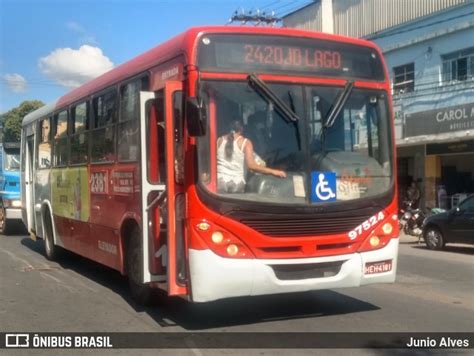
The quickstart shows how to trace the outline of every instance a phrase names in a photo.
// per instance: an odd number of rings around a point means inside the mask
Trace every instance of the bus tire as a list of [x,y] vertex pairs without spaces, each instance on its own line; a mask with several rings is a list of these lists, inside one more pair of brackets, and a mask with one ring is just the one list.
[[61,247],[55,245],[54,242],[53,228],[51,219],[51,215],[48,208],[44,213],[44,226],[45,254],[47,259],[51,261],[55,261],[59,260],[61,256],[63,251]]
[[5,209],[2,204],[0,207],[0,234],[7,235],[13,234],[12,233],[13,231],[11,221],[9,221],[6,217],[6,213]]
[[127,250],[126,266],[127,270],[129,285],[132,297],[134,301],[141,305],[151,305],[153,298],[153,289],[148,285],[142,283],[143,277],[143,258],[141,238],[141,233],[139,228],[136,225],[131,232],[128,243]]

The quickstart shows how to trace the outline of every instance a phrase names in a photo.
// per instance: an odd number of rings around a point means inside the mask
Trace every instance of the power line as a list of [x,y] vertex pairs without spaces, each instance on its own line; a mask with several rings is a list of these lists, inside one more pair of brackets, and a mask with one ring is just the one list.
[[[430,103],[433,103],[435,101],[451,99],[454,94],[459,95],[458,93],[465,91],[465,89],[455,89],[457,90],[452,90],[448,92],[442,93],[445,94],[442,98],[437,98],[437,100],[429,100]],[[409,97],[414,99],[416,98],[431,97],[432,97],[434,93],[423,93],[415,95]],[[409,105],[421,104],[419,101],[415,101],[404,104],[406,105],[411,104]],[[398,99],[397,101],[394,97],[394,105],[398,105],[399,103],[403,101],[404,100]],[[408,99],[405,99],[405,103],[406,101]]]
[[[414,94],[421,93],[430,93],[434,94],[443,92],[444,91],[448,91],[453,88],[457,90],[464,90],[469,91],[474,89],[474,81],[469,81],[468,83],[464,83],[461,85],[455,83],[447,85],[430,87],[423,88],[408,92],[404,94],[400,94],[400,96],[401,97],[405,97],[407,98]],[[399,95],[399,94],[395,94],[395,95]]]
[[264,5],[261,7],[259,7],[263,10],[270,7],[271,6],[276,4],[280,2],[282,0],[278,0],[271,2],[266,5]]
[[286,16],[291,13],[299,9],[300,9],[304,8],[313,3],[313,1],[311,0],[311,1],[304,4],[299,4],[301,5],[296,6],[284,11],[284,13],[279,16],[282,17]]
[[[474,87],[469,88],[451,88],[447,90],[441,90],[437,91],[429,90],[424,90],[413,92],[403,95],[398,95],[394,94],[393,99],[394,103],[404,103],[402,102],[411,103],[416,103],[416,98],[423,97],[430,97],[439,96],[436,101],[448,97],[452,93],[457,93],[464,92],[467,94],[472,95]],[[435,101],[434,99],[429,101]]]
[[[418,80],[418,81],[414,80],[414,86],[416,87],[420,87],[431,85],[438,85],[440,86],[451,85],[453,81],[455,84],[464,83],[469,83],[470,81],[474,81],[474,77],[472,78],[467,77],[467,78],[463,80],[458,79],[448,80],[441,78],[441,80],[427,81],[426,82]],[[395,85],[400,84],[402,83],[395,83],[392,78],[390,78],[392,82]],[[437,75],[435,76],[424,76],[423,78],[437,77]]]
[[[422,87],[431,86],[431,88],[445,87],[449,86],[465,84],[474,83],[474,74],[470,75],[472,76],[467,76],[466,79],[459,79],[447,80],[443,78],[444,74],[448,73],[452,73],[450,72],[442,72],[441,75],[442,78],[439,80],[422,82],[414,80],[414,84],[415,88]],[[423,76],[422,78],[438,77],[438,75],[434,75],[432,76]],[[395,83],[391,77],[392,84],[396,85],[401,83]]]
[[412,99],[416,98],[429,96],[431,97],[439,95],[447,96],[453,93],[465,92],[471,94],[474,89],[474,85],[467,88],[456,88],[444,87],[444,91],[441,87],[437,88],[440,90],[433,90],[432,88],[424,89],[417,91],[411,92],[404,95],[393,95],[393,102],[407,102]]
[[281,6],[275,8],[274,11],[281,10],[279,9],[285,8],[289,6],[291,6],[298,1],[300,0],[293,0]]

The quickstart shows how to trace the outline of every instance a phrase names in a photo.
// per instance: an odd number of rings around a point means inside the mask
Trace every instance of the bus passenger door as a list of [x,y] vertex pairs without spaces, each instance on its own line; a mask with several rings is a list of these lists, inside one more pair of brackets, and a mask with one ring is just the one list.
[[167,213],[166,219],[168,234],[167,244],[168,250],[167,286],[169,295],[184,295],[188,293],[187,284],[187,271],[185,237],[185,231],[184,227],[186,206],[185,199],[184,178],[185,174],[184,153],[184,126],[183,93],[182,82],[176,81],[167,81],[165,87],[165,100],[166,142],[165,155],[166,153],[167,191],[166,207]]
[[160,164],[164,159],[164,147],[165,127],[164,104],[164,92],[160,91],[156,93],[141,91],[140,96],[140,133],[141,197],[142,229],[143,283],[154,282],[165,282],[167,278],[167,248],[166,244],[167,236],[166,225],[164,221],[166,194],[166,171],[164,164]]
[[[26,139],[26,144],[22,147],[25,151],[23,156],[24,162],[24,183],[22,188],[24,189],[24,193],[22,193],[24,200],[25,205],[23,208],[24,214],[22,214],[24,222],[27,227],[29,234],[33,229],[36,235],[35,217],[34,208],[34,171],[33,173],[34,165],[34,134],[29,134],[28,129],[25,129],[26,133],[25,137]],[[26,222],[25,219],[25,213],[26,215]]]
[[168,82],[165,88],[155,93],[145,92],[140,92],[141,114],[141,158],[142,208],[144,279],[143,283],[152,282],[166,282],[166,288],[169,295],[179,295],[186,294],[185,278],[184,235],[182,220],[184,216],[184,189],[182,188],[181,173],[175,174],[175,169],[181,166],[182,160],[175,160],[175,156],[180,156],[181,149],[176,155],[177,142],[183,130],[176,127],[175,122],[182,121],[182,84],[178,82]]

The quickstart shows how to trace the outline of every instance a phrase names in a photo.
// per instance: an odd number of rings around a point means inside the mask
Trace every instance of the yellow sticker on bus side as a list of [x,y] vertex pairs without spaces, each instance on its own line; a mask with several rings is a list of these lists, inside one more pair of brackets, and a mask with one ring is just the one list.
[[51,184],[52,186],[52,198],[54,214],[63,217],[81,221],[89,221],[90,199],[88,179],[88,172],[87,167],[69,167],[67,168],[57,168],[52,170]]

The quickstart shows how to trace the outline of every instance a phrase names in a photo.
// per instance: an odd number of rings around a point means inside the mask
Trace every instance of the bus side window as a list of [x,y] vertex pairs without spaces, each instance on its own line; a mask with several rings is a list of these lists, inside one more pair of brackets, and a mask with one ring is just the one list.
[[139,150],[139,128],[138,121],[140,116],[139,105],[139,91],[148,89],[148,79],[146,76],[123,85],[120,89],[120,108],[118,130],[119,135],[118,146],[118,161],[134,161],[138,160]]
[[148,135],[147,138],[148,155],[149,159],[148,168],[148,179],[150,183],[157,184],[157,183],[166,184],[167,175],[166,174],[166,147],[165,143],[166,133],[165,128],[164,93],[161,89],[157,94],[152,106],[149,108],[150,112],[149,118],[147,124],[148,125],[147,130]]
[[54,129],[55,136],[54,143],[55,147],[54,152],[54,166],[66,166],[68,162],[68,139],[67,135],[68,129],[68,114],[67,110],[63,110],[58,114],[54,116],[55,130]]
[[93,99],[93,108],[95,121],[93,130],[91,133],[91,162],[108,162],[115,161],[115,131],[114,126],[117,110],[117,94],[115,89]]
[[71,130],[70,145],[71,149],[70,154],[70,164],[76,164],[87,163],[88,159],[88,133],[87,131],[89,126],[88,113],[88,106],[86,101],[75,106],[71,110]]
[[51,165],[51,118],[46,118],[39,121],[39,135],[40,139],[38,141],[38,146],[37,155],[38,153],[37,162],[38,168],[49,168]]

